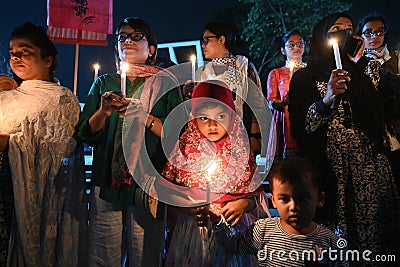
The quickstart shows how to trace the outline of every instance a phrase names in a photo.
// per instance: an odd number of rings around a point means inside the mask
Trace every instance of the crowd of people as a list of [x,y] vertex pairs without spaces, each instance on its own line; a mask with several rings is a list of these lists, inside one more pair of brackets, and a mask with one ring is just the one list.
[[[388,26],[382,15],[366,15],[355,28],[351,17],[344,13],[331,13],[314,26],[306,62],[304,59],[307,40],[296,28],[283,34],[280,48],[285,63],[271,70],[263,84],[254,65],[246,56],[237,53],[242,43],[238,27],[222,22],[208,22],[202,31],[201,45],[204,56],[208,61],[182,83],[178,72],[166,67],[174,64],[157,58],[157,38],[149,25],[139,17],[127,17],[120,21],[115,30],[115,72],[101,75],[92,83],[82,112],[76,96],[56,79],[57,49],[42,27],[29,22],[15,28],[10,37],[9,62],[13,76],[0,75],[0,266],[315,266],[399,266],[400,220],[400,54],[388,48]],[[83,144],[93,147],[93,158],[88,221],[81,220],[85,215],[82,206]],[[270,189],[268,200],[256,162],[259,153],[273,163],[267,177]],[[269,203],[278,210],[278,216],[271,217]],[[383,255],[390,260],[381,263],[371,260]],[[333,39],[338,43],[338,52],[328,43]],[[182,116],[176,117],[174,112],[183,106]],[[269,125],[264,114],[271,114],[273,120]],[[88,230],[83,238],[82,228]]]

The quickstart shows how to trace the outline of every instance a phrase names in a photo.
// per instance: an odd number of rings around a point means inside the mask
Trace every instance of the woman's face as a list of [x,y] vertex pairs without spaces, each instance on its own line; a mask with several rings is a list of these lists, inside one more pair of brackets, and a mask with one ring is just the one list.
[[9,62],[12,70],[15,74],[23,80],[41,80],[50,81],[50,76],[49,71],[53,61],[53,58],[50,56],[42,58],[40,48],[34,45],[29,41],[25,39],[19,38],[15,38],[10,41],[10,45],[9,52],[10,58]]
[[204,56],[206,59],[221,58],[226,57],[229,55],[229,51],[226,49],[225,44],[225,36],[217,36],[213,33],[208,30],[205,30],[203,34],[202,40],[201,44]]
[[346,30],[350,33],[353,34],[353,27],[352,22],[349,18],[343,17],[339,17],[333,25],[329,28],[328,32],[336,32],[342,30]]
[[123,25],[119,31],[118,46],[118,54],[121,61],[134,64],[145,64],[148,57],[154,53],[155,47],[153,46],[149,46],[148,42],[145,35],[142,32],[136,31],[127,25]]
[[284,51],[282,51],[286,57],[288,61],[292,60],[298,62],[302,60],[302,56],[304,52],[304,48],[305,46],[303,38],[299,35],[291,35],[285,44]]
[[386,34],[384,25],[382,21],[378,20],[373,20],[375,21],[370,21],[365,24],[362,29],[362,33],[361,35],[364,39],[365,44],[365,48],[371,49],[375,49],[381,47],[384,43],[385,34]]

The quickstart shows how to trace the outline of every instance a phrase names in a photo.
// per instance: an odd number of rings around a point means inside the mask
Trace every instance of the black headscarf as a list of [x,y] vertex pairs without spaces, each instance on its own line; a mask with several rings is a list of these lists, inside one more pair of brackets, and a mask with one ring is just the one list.
[[[338,18],[343,17],[351,19],[348,14],[342,13],[334,13],[325,17],[314,27],[312,37],[310,43],[310,52],[309,56],[308,65],[313,71],[317,75],[317,79],[320,80],[326,81],[328,80],[332,70],[336,68],[335,63],[334,55],[332,46],[329,43],[327,37],[327,33],[331,26],[336,22]],[[342,55],[341,53],[342,64],[344,68],[349,65],[349,61],[347,55]]]
[[[366,58],[362,58],[358,64],[351,62],[346,53],[341,50],[341,58],[343,69],[349,71],[352,80],[348,84],[348,89],[345,94],[339,96],[341,98],[346,99],[350,102],[350,106],[344,103],[344,108],[347,114],[351,114],[351,119],[359,127],[363,129],[375,144],[377,144],[377,150],[382,145],[384,133],[383,118],[383,103],[381,93],[375,88],[370,79],[364,72],[364,68],[368,62]],[[336,68],[333,50],[332,46],[328,42],[327,33],[331,26],[336,22],[338,18],[343,17],[350,19],[349,15],[342,13],[334,13],[323,18],[314,28],[310,44],[310,53],[308,65],[316,79],[316,80],[328,82],[331,74],[331,71]]]

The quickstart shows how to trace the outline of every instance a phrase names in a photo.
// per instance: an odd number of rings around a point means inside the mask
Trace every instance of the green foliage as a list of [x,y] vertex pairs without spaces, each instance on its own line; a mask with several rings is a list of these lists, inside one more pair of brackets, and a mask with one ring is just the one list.
[[287,31],[295,29],[299,30],[304,36],[306,41],[310,40],[313,27],[325,16],[334,12],[347,12],[350,8],[352,4],[341,1],[317,0],[238,0],[243,4],[250,7],[246,23],[242,23],[242,36],[248,46],[248,53],[251,59],[260,70],[264,68],[270,69],[279,65],[283,59],[280,52],[281,38]]

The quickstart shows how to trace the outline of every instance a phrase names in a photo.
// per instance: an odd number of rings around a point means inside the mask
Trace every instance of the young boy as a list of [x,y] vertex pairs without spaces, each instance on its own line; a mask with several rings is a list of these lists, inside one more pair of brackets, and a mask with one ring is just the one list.
[[303,159],[295,157],[276,162],[272,167],[268,176],[271,187],[271,199],[280,216],[279,218],[268,218],[258,220],[243,233],[232,234],[229,225],[225,222],[223,217],[210,213],[219,242],[223,244],[231,251],[238,254],[251,254],[256,255],[260,266],[348,266],[345,260],[346,252],[337,246],[338,239],[333,232],[322,226],[316,224],[312,221],[318,208],[322,207],[324,200],[324,192],[320,190],[318,174],[311,164]]

